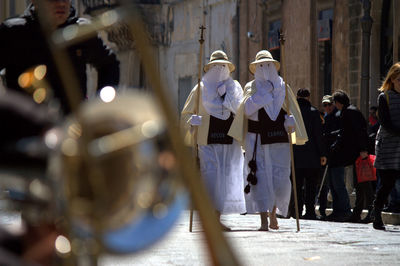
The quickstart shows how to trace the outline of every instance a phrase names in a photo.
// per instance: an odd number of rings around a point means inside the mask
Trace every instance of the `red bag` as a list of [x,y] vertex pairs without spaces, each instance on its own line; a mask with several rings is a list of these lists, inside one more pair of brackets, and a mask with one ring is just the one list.
[[376,181],[376,169],[373,165],[375,160],[376,155],[367,155],[369,156],[362,160],[361,156],[357,158],[356,162],[355,163],[356,167],[357,179],[358,183],[360,183],[370,181]]

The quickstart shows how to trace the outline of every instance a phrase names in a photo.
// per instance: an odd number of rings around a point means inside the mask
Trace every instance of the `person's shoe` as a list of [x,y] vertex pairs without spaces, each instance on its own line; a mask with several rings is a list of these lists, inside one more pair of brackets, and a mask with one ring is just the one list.
[[316,213],[312,214],[306,213],[305,215],[301,216],[301,219],[310,220],[317,220],[317,216],[314,214]]
[[[336,214],[332,217],[329,217],[329,220],[327,221],[342,222],[349,222],[349,221],[352,216],[352,212],[347,212],[349,213],[340,214]],[[331,215],[333,214],[329,215],[330,216],[333,216]]]
[[363,219],[362,218],[361,223],[366,224],[371,223],[372,221],[372,211],[368,211],[368,212],[367,216]]
[[366,224],[368,224],[372,222],[372,220],[371,216],[366,216],[365,218],[361,220],[361,223]]
[[325,216],[325,221],[334,221],[336,219],[337,215],[335,213],[331,213],[330,215]]
[[400,207],[393,206],[390,206],[386,207],[382,210],[383,212],[396,213],[400,213]]
[[379,210],[373,209],[372,211],[373,227],[374,229],[379,230],[385,230],[385,228],[384,224],[382,220],[381,214],[381,210]]
[[353,213],[349,220],[348,221],[348,222],[353,223],[361,223],[361,219],[360,215],[357,215]]

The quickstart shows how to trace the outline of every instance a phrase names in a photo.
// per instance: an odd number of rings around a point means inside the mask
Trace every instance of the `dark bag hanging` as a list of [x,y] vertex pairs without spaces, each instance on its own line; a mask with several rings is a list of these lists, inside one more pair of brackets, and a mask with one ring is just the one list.
[[258,138],[258,134],[256,134],[256,139],[253,151],[253,155],[251,160],[249,161],[248,165],[250,169],[250,172],[247,177],[248,184],[246,186],[244,190],[244,191],[247,195],[250,191],[250,184],[254,186],[255,185],[257,184],[257,180],[256,173],[257,169],[256,156],[257,144]]

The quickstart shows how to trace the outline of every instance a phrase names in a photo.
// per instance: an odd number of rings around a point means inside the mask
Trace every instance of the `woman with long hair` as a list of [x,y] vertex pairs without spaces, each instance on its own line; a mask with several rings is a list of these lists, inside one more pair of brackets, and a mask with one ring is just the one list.
[[382,208],[395,184],[396,179],[400,178],[400,61],[391,67],[382,85],[379,89],[381,93],[378,97],[378,117],[380,125],[376,140],[376,154],[375,167],[381,179],[381,186],[377,192],[375,202],[374,200],[373,227],[376,229],[381,230],[385,229],[381,216]]

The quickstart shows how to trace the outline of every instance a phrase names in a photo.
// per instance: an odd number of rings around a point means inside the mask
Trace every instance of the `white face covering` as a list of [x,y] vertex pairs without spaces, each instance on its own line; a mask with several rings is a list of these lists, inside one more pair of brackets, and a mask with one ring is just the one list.
[[264,62],[256,65],[256,72],[254,73],[256,85],[258,90],[262,90],[272,94],[273,102],[269,104],[264,106],[265,110],[271,119],[271,120],[275,121],[280,111],[284,101],[285,93],[284,83],[282,79],[278,74],[275,64],[272,62]]
[[275,64],[271,62],[263,62],[265,63],[260,63],[256,65],[256,71],[254,75],[256,80],[262,81],[266,81],[268,80],[274,83],[274,86],[277,81],[278,83],[280,78],[277,72]]
[[223,106],[223,99],[218,93],[217,88],[223,85],[228,86],[232,83],[234,85],[231,77],[230,76],[230,72],[227,64],[216,64],[211,66],[207,73],[203,76],[202,81],[204,85],[202,92],[202,99],[203,105],[206,110],[209,114],[214,116],[220,119],[226,120],[230,115],[230,110],[229,110]]
[[[211,66],[207,73],[203,76],[203,82],[204,82],[210,85],[215,85],[215,88],[216,89],[219,83],[229,78],[230,75],[228,66],[225,64],[216,64]],[[213,87],[214,87],[214,86],[210,86]]]

